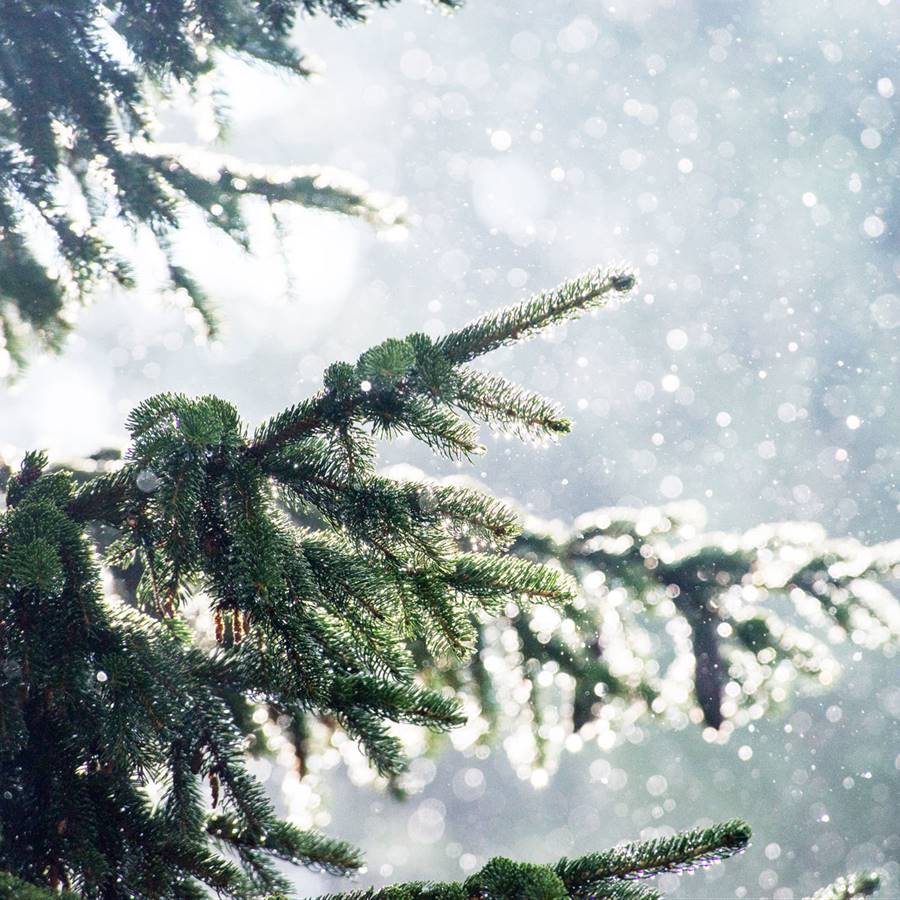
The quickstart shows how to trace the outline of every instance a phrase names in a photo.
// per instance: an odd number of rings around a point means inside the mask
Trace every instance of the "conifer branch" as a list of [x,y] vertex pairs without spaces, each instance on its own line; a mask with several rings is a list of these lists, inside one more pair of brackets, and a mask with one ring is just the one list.
[[22,880],[7,872],[0,871],[0,900],[78,900],[77,894],[67,890],[59,890],[41,887]]
[[[831,685],[839,675],[838,662],[827,646],[845,635],[864,648],[891,650],[900,644],[900,601],[891,587],[900,570],[900,542],[866,546],[849,539],[828,539],[820,527],[797,523],[756,527],[743,534],[704,534],[700,528],[701,510],[679,503],[662,509],[602,509],[579,517],[570,528],[530,519],[512,552],[532,562],[551,563],[577,582],[577,595],[555,613],[540,606],[507,614],[479,628],[475,642],[491,665],[490,674],[473,658],[464,673],[444,666],[431,673],[476,703],[489,726],[486,741],[514,731],[520,743],[531,732],[536,764],[552,772],[569,732],[608,743],[638,718],[651,715],[680,729],[692,720],[721,729],[723,736],[751,721],[751,708],[777,710],[788,704],[791,692]],[[542,690],[535,675],[543,661],[554,661],[564,682]],[[551,741],[539,725],[549,704],[564,724],[557,739]],[[671,643],[673,662],[662,670],[647,648]],[[529,698],[518,716],[506,719],[513,691]],[[794,613],[775,613],[780,598]],[[785,675],[796,687],[785,688]]]
[[672,837],[629,844],[607,851],[570,860],[565,858],[554,865],[519,863],[500,857],[493,858],[479,871],[461,883],[435,883],[413,882],[325,896],[318,900],[468,900],[473,897],[483,897],[495,900],[644,900],[657,900],[660,896],[656,890],[633,882],[664,872],[683,872],[718,862],[744,850],[750,840],[750,828],[741,820],[733,820],[722,824],[681,833]]
[[363,219],[381,228],[402,223],[402,203],[374,195],[361,180],[341,170],[315,165],[287,168],[254,166],[222,155],[199,151],[193,147],[152,144],[147,151],[133,155],[164,180],[176,195],[204,212],[209,225],[225,233],[244,249],[250,250],[251,238],[241,209],[244,198],[255,197],[272,204],[294,204],[307,208],[325,210]]
[[636,277],[632,271],[623,267],[604,269],[595,269],[569,280],[552,290],[541,292],[524,302],[484,316],[439,340],[437,346],[454,366],[466,362],[507,344],[527,339],[546,327],[578,315],[587,310],[607,305],[609,294],[627,293],[635,287]]
[[523,559],[498,558],[474,554],[462,554],[457,559],[455,569],[447,578],[448,583],[463,593],[483,599],[504,598],[508,596],[523,597],[553,605],[559,604],[575,598],[576,589],[574,581],[560,570],[544,565],[536,565]]
[[[67,843],[61,871],[98,889],[135,857],[134,892],[152,895],[163,864],[187,884],[196,881],[236,898],[286,887],[272,857],[347,869],[359,862],[346,846],[293,831],[277,822],[266,794],[243,765],[248,703],[283,711],[300,728],[307,714],[329,720],[359,743],[375,770],[394,778],[407,762],[390,722],[412,723],[439,732],[464,723],[456,693],[421,685],[410,643],[421,642],[434,657],[466,654],[476,642],[478,613],[534,602],[561,604],[575,599],[575,584],[562,570],[498,553],[513,541],[520,525],[513,510],[477,491],[378,477],[370,430],[376,434],[412,433],[444,455],[467,454],[476,449],[474,425],[456,415],[464,403],[474,419],[477,397],[499,384],[485,377],[460,377],[446,353],[422,334],[372,347],[354,365],[332,365],[320,396],[272,420],[252,440],[233,405],[213,396],[157,395],[141,403],[127,419],[133,443],[120,469],[92,476],[47,470],[45,455],[30,453],[7,485],[7,512],[0,519],[0,620],[13,619],[12,644],[0,649],[18,656],[20,683],[3,703],[22,717],[22,745],[8,748],[10,771],[26,771],[37,741],[56,747],[44,724],[29,719],[15,692],[52,688],[40,717],[60,717],[66,733],[80,736],[64,750],[66,770],[116,775],[115,813],[87,800],[78,781],[60,790],[61,812],[39,817],[29,843],[46,854],[54,829],[69,829],[69,801],[120,823],[128,833],[104,867],[92,862],[90,837],[84,851]],[[129,600],[140,609],[110,608],[101,595],[86,528],[107,525],[116,533],[107,548],[109,564],[132,569]],[[528,432],[553,429],[548,404],[504,386],[504,424]],[[201,652],[179,616],[185,604],[200,593],[210,606],[217,650]],[[164,784],[162,803],[152,811],[133,775],[153,772]],[[535,328],[572,313],[583,298],[553,312],[532,302]],[[236,854],[237,863],[220,858],[209,847],[210,837]],[[62,710],[52,698],[59,682],[73,700]],[[52,606],[67,619],[60,633],[45,612]],[[214,814],[207,822],[201,782],[207,785]],[[23,801],[41,806],[40,798],[24,789]],[[497,416],[484,403],[481,420]]]
[[[179,259],[173,239],[185,207],[198,210],[209,223],[249,250],[250,240],[243,213],[246,197],[257,197],[273,206],[284,203],[360,217],[379,227],[397,225],[402,219],[401,204],[373,195],[358,179],[325,167],[286,169],[251,167],[200,150],[154,143],[153,102],[174,87],[190,91],[215,71],[221,57],[230,55],[302,78],[311,73],[301,53],[293,45],[290,32],[299,15],[327,15],[339,22],[363,21],[381,0],[292,0],[262,3],[251,0],[169,0],[160,7],[137,0],[68,0],[63,4],[24,0],[0,8],[0,210],[0,337],[16,368],[25,365],[28,341],[37,340],[43,348],[58,349],[70,326],[65,308],[88,297],[99,286],[110,281],[129,288],[135,283],[125,252],[108,227],[113,216],[146,231],[158,243],[169,277],[163,289],[184,294],[199,313],[209,335],[216,331],[215,316],[202,287]],[[72,194],[80,194],[84,211],[76,216],[65,211]],[[438,5],[451,8],[453,0],[435,0]]]
[[627,293],[636,285],[636,277],[629,269],[597,269],[493,315],[488,315],[434,342],[422,334],[411,335],[402,341],[391,339],[365,352],[354,365],[344,363],[332,366],[326,373],[324,391],[275,417],[258,429],[250,448],[251,455],[261,459],[280,446],[317,433],[330,433],[358,422],[367,422],[387,437],[406,430],[439,451],[451,456],[467,456],[480,450],[470,427],[451,414],[455,407],[478,421],[500,424],[524,434],[545,436],[567,431],[569,426],[551,403],[504,380],[460,367],[464,363],[503,345],[530,336],[554,324],[605,304],[608,293]]
[[[553,874],[546,866],[539,874],[534,870],[539,867],[531,867],[528,871],[529,881],[525,885],[515,881],[509,891],[502,885],[487,893],[480,885],[465,883],[410,882],[379,888],[373,888],[320,896],[317,900],[470,900],[474,897],[496,900],[581,900],[661,900],[659,892],[647,886],[631,882],[604,882],[591,896],[559,893],[560,885],[551,879]],[[492,861],[513,866],[517,865],[507,860]]]
[[[315,832],[304,832],[284,822],[279,822],[265,831],[264,840],[266,851],[277,858],[297,864],[318,866],[333,875],[347,875],[355,872],[364,864],[359,851],[343,841],[337,840]],[[241,853],[259,853],[261,835],[248,832],[235,817],[223,814],[214,814],[207,819],[206,830],[212,837]]]
[[[580,518],[569,538],[551,537],[534,522],[515,550],[531,560],[559,560],[564,570],[584,582],[577,598],[568,602],[557,621],[574,623],[574,631],[534,624],[527,610],[489,631],[498,641],[507,626],[516,630],[523,658],[521,673],[508,684],[530,684],[528,695],[536,724],[542,720],[541,704],[561,702],[554,692],[538,689],[527,667],[530,659],[550,659],[573,680],[570,701],[562,700],[563,719],[588,739],[602,706],[604,721],[614,726],[652,712],[677,724],[692,705],[679,681],[691,671],[680,660],[672,671],[651,675],[642,649],[655,619],[682,616],[692,625],[694,646],[675,650],[720,660],[718,665],[694,665],[695,696],[708,724],[727,722],[728,729],[746,721],[745,705],[781,706],[786,700],[782,681],[763,678],[773,662],[781,673],[789,666],[812,685],[837,673],[832,656],[812,637],[832,620],[870,647],[896,645],[900,631],[900,604],[882,584],[900,566],[900,546],[894,542],[867,548],[849,540],[827,540],[819,529],[791,524],[753,529],[745,535],[681,535],[696,531],[692,512],[684,505],[667,510],[603,510]],[[456,599],[403,571],[405,555],[425,550],[441,560],[447,549],[429,551],[417,531],[459,514],[446,508],[449,499],[483,515],[485,498],[457,488],[375,479],[365,488],[351,488],[340,466],[329,475],[339,499],[312,501],[335,522],[341,522],[365,544],[376,540],[381,561],[365,567],[330,600],[331,588],[353,562],[352,550],[307,543],[304,553],[318,571],[333,552],[339,553],[317,576],[332,611],[350,628],[361,655],[375,671],[409,676],[412,661],[397,643],[398,634],[425,634],[432,653],[458,656],[475,644],[493,656],[494,637],[485,645],[481,631],[453,606],[466,596],[464,589]],[[470,681],[439,666],[440,677],[456,690],[474,694],[494,732],[516,726],[498,719],[493,676],[478,675],[480,659],[469,662]],[[289,460],[304,459],[305,452],[285,458],[274,476],[301,488],[307,476],[316,483],[319,463],[304,466]],[[773,612],[767,597],[778,592],[797,604],[798,626]],[[535,724],[536,758],[552,770],[561,747],[538,734]],[[632,603],[608,605],[607,592],[617,585],[646,610],[645,620],[634,614]],[[495,502],[504,545],[515,531],[516,517],[511,509]],[[606,659],[605,645],[614,640],[630,674],[625,676]],[[370,632],[369,621],[387,622],[399,614],[405,623],[401,629]],[[492,532],[465,527],[456,535],[489,542]],[[728,679],[741,686],[738,704],[722,695]],[[438,581],[456,590],[451,573],[438,566]],[[658,601],[674,584],[679,589],[670,608]],[[370,576],[377,570],[401,593],[395,598],[379,579]],[[382,531],[377,510],[390,514],[391,531]],[[696,641],[701,620],[709,647],[704,651]],[[792,570],[765,560],[795,560]],[[325,444],[308,458],[326,459]],[[493,607],[489,589],[478,601]]]
[[558,405],[536,394],[522,389],[501,376],[485,373],[465,367],[459,370],[460,383],[456,400],[458,407],[480,421],[484,421],[501,430],[508,430],[520,437],[540,437],[547,434],[557,435],[567,433],[571,427],[570,421],[563,416]]
[[808,900],[852,900],[850,898],[870,896],[878,891],[881,880],[879,873],[875,872],[857,872],[838,879],[831,884],[816,891]]
[[556,864],[555,870],[571,891],[590,892],[595,883],[608,879],[642,879],[666,872],[682,872],[723,860],[744,850],[748,845],[751,834],[749,826],[741,820],[735,819],[712,827],[695,829],[667,838],[659,838],[648,841],[627,844],[610,850],[585,856],[574,860],[565,859]]

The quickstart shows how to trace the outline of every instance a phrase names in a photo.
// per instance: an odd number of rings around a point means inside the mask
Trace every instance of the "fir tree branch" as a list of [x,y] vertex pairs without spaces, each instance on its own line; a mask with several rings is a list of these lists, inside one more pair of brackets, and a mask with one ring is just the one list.
[[497,423],[530,435],[563,433],[569,427],[549,402],[498,379],[459,366],[502,345],[531,336],[546,327],[605,304],[608,293],[625,293],[633,288],[637,279],[628,269],[597,269],[493,315],[489,315],[433,343],[423,335],[410,335],[405,341],[389,340],[363,354],[355,365],[343,364],[332,366],[325,375],[325,389],[317,395],[283,412],[258,429],[249,451],[256,458],[264,458],[275,449],[318,432],[329,433],[363,420],[389,436],[404,429],[449,455],[468,455],[479,451],[472,430],[449,414],[456,407],[478,420]]
[[[258,197],[271,205],[290,204],[364,218],[378,227],[399,224],[402,205],[373,195],[358,179],[320,166],[288,170],[254,168],[192,148],[154,144],[153,104],[175,86],[191,92],[214,72],[225,54],[302,78],[311,72],[291,40],[291,28],[299,14],[330,16],[340,22],[363,21],[381,0],[291,0],[261,3],[254,0],[174,0],[150,6],[140,0],[68,0],[63,4],[25,0],[0,8],[0,92],[7,104],[0,114],[0,226],[4,239],[0,244],[0,325],[15,366],[24,366],[27,342],[35,339],[43,348],[58,349],[69,328],[66,306],[85,299],[99,286],[109,281],[133,287],[132,271],[108,225],[115,215],[145,230],[156,241],[168,271],[167,287],[188,297],[211,335],[217,324],[202,287],[178,258],[173,238],[181,224],[182,207],[197,209],[212,227],[222,230],[247,250],[251,241],[242,211],[246,197]],[[73,193],[79,196],[85,211],[74,217],[65,211]],[[453,7],[451,0],[435,0],[439,6]]]
[[308,866],[317,866],[333,875],[347,875],[355,872],[364,864],[360,852],[345,842],[333,839],[316,832],[302,831],[287,823],[279,821],[263,832],[255,832],[242,826],[235,817],[220,813],[209,816],[206,827],[207,832],[216,840],[238,851],[258,851],[263,847],[267,853],[283,860]]
[[636,285],[636,275],[626,267],[594,269],[576,278],[568,280],[555,289],[540,293],[520,304],[484,316],[439,340],[437,346],[454,365],[464,363],[504,345],[529,338],[548,326],[576,316],[587,310],[607,305],[609,294],[630,292]]
[[648,841],[628,844],[604,852],[591,854],[574,860],[564,859],[555,865],[555,870],[570,891],[590,892],[594,884],[609,879],[643,879],[664,872],[682,872],[723,860],[744,850],[748,845],[751,834],[749,826],[741,820],[735,819],[715,826],[695,829],[667,838],[659,838]]
[[364,219],[381,228],[403,223],[401,203],[373,194],[365,183],[346,172],[332,168],[314,165],[289,168],[252,166],[227,156],[200,151],[189,146],[150,144],[145,152],[133,154],[134,158],[160,176],[180,198],[204,212],[209,225],[224,232],[246,250],[250,249],[251,239],[242,211],[242,201],[248,197],[256,197],[272,204],[294,204],[307,208],[324,210]]
[[[321,895],[315,900],[468,900],[464,887],[458,883],[424,882],[419,881],[387,886],[383,888],[371,888],[325,895]],[[267,898],[267,900],[281,900],[281,898]]]
[[[140,404],[127,419],[133,444],[121,469],[87,478],[64,471],[46,472],[46,457],[31,453],[7,486],[8,513],[0,521],[0,600],[27,611],[15,638],[29,656],[21,662],[24,684],[63,684],[90,731],[89,750],[72,746],[69,767],[118,775],[115,820],[128,811],[127,833],[102,867],[73,849],[65,865],[77,876],[102,884],[134,851],[134,835],[156,833],[155,863],[136,863],[133,885],[138,894],[159,880],[159,864],[234,896],[285,886],[270,857],[323,852],[322,864],[347,856],[344,846],[311,844],[280,827],[265,793],[244,767],[241,697],[299,714],[312,713],[342,726],[381,774],[392,778],[407,762],[389,722],[408,722],[439,731],[464,723],[454,691],[428,690],[416,682],[408,641],[422,641],[433,655],[462,654],[475,643],[477,612],[498,609],[510,600],[561,604],[574,599],[574,583],[560,569],[474,550],[474,546],[505,548],[519,530],[516,515],[505,506],[475,491],[377,477],[372,445],[362,426],[387,435],[406,430],[445,454],[473,452],[475,432],[455,411],[498,383],[468,377],[465,400],[458,399],[461,380],[446,353],[422,334],[372,347],[354,365],[336,364],[326,373],[326,390],[304,408],[318,408],[314,433],[298,428],[296,409],[279,416],[251,440],[234,406],[213,396],[157,395]],[[133,597],[148,615],[105,610],[84,527],[110,525],[118,532],[109,547],[111,563],[143,569]],[[185,601],[200,589],[210,600],[220,652],[199,653],[177,618]],[[208,783],[212,805],[223,810],[216,836],[238,854],[238,865],[220,859],[207,848],[200,779]],[[505,421],[531,432],[542,426],[533,413],[550,407],[507,386]],[[159,811],[151,811],[131,780],[134,773],[157,772],[166,785]],[[64,634],[36,630],[32,622],[62,591],[68,623]],[[279,495],[318,515],[318,530],[294,527],[274,502]],[[25,722],[26,739],[54,741],[43,724]],[[39,828],[67,827],[73,812],[60,813]],[[535,328],[574,310],[575,304],[543,314]],[[88,844],[101,827],[73,826]],[[84,790],[77,781],[59,802],[64,805]],[[85,801],[92,817],[109,814]],[[35,833],[31,843],[44,848],[46,839]],[[552,881],[549,869],[533,870]]]
[[22,880],[7,872],[0,872],[0,900],[77,900],[77,895],[67,890],[62,891],[38,886]]
[[[478,883],[462,883],[413,882],[321,896],[317,900],[470,900],[474,897],[496,900],[586,900],[661,900],[659,892],[647,886],[630,882],[613,881],[601,883],[588,895],[560,893],[560,884],[548,867],[530,866],[527,875],[529,881],[524,884],[517,879],[510,884],[495,884],[492,889],[487,889]],[[499,863],[510,863],[507,859]]]
[[857,872],[838,879],[831,884],[816,891],[808,900],[850,900],[855,897],[871,896],[877,892],[880,886],[881,878],[878,872]]
[[412,882],[329,895],[318,900],[465,900],[476,896],[494,900],[657,900],[660,896],[656,890],[634,883],[633,879],[645,878],[664,872],[681,872],[720,861],[744,850],[750,839],[750,828],[738,819],[723,824],[682,833],[673,837],[636,843],[572,860],[564,859],[553,865],[519,863],[497,856],[462,883]]
[[480,421],[485,421],[502,430],[507,430],[521,437],[540,437],[547,434],[565,434],[571,429],[571,422],[562,415],[558,405],[534,393],[525,391],[501,376],[489,374],[464,367],[459,370],[460,383],[455,402],[458,407]]
[[447,582],[460,592],[483,599],[501,599],[526,597],[531,600],[554,604],[563,603],[574,598],[577,589],[573,580],[563,572],[546,565],[538,565],[522,559],[490,557],[478,554],[461,554],[457,559],[454,571],[447,576]]
[[[790,700],[783,681],[786,672],[796,676],[796,692],[831,685],[839,674],[838,662],[827,644],[839,638],[834,625],[864,647],[889,651],[900,643],[900,603],[891,588],[900,570],[900,544],[892,541],[867,547],[854,540],[827,538],[820,527],[796,523],[757,527],[744,534],[704,534],[700,526],[702,512],[682,503],[661,509],[603,509],[581,516],[567,528],[530,518],[512,552],[530,561],[553,564],[578,581],[577,595],[555,613],[544,607],[505,611],[504,617],[478,626],[479,660],[472,659],[464,672],[419,660],[430,676],[460,692],[479,708],[487,723],[486,742],[515,733],[519,742],[531,735],[535,765],[552,772],[570,731],[578,732],[586,740],[613,741],[639,718],[652,716],[679,729],[694,720],[729,731],[751,722],[751,709],[781,710]],[[542,691],[536,676],[548,660],[555,662],[566,681]],[[549,705],[564,726],[552,741],[539,726]],[[518,715],[508,720],[502,711],[516,693],[529,697]],[[659,669],[659,644],[671,646],[671,664]],[[777,603],[788,610],[777,615]]]

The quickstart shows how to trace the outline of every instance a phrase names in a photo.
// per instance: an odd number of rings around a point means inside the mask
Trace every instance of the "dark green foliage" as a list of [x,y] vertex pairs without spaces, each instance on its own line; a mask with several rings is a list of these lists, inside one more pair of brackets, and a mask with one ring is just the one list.
[[0,900],[76,900],[76,895],[67,891],[57,891],[33,885],[6,873],[0,872]]
[[[393,224],[399,213],[346,175],[315,167],[260,173],[227,159],[155,144],[152,108],[157,97],[178,86],[192,90],[200,78],[213,72],[224,53],[303,77],[309,70],[289,37],[299,14],[325,14],[341,22],[362,21],[371,8],[389,4],[364,0],[126,0],[19,0],[0,4],[0,323],[4,338],[0,345],[18,366],[23,362],[22,338],[37,337],[45,346],[56,347],[68,328],[68,306],[108,279],[128,287],[133,279],[126,261],[106,233],[111,216],[152,233],[165,257],[170,289],[185,292],[211,331],[216,323],[202,291],[178,259],[171,240],[184,208],[197,208],[209,222],[247,249],[249,242],[242,211],[244,198],[255,197],[274,205],[284,202],[363,217],[377,224]],[[38,248],[49,239],[56,253],[49,257]],[[80,194],[85,209],[78,214],[71,195]],[[453,0],[438,0],[440,6],[453,7]]]
[[[368,350],[356,363],[331,366],[322,393],[272,419],[251,436],[232,406],[217,398],[164,394],[145,401],[128,418],[133,443],[125,466],[77,485],[68,471],[47,472],[44,456],[30,453],[6,487],[7,510],[0,520],[0,649],[5,675],[0,698],[0,867],[33,884],[74,889],[86,897],[196,897],[203,883],[223,896],[250,897],[287,888],[272,858],[349,871],[360,865],[355,852],[341,843],[304,833],[276,819],[264,791],[244,768],[244,753],[257,738],[248,723],[256,705],[295,722],[298,735],[308,714],[327,718],[359,741],[375,768],[391,776],[406,763],[389,722],[411,722],[442,731],[463,721],[453,694],[426,689],[417,678],[409,642],[422,640],[434,655],[468,652],[476,638],[475,614],[533,600],[558,604],[574,598],[574,585],[562,571],[498,553],[516,537],[516,519],[506,507],[476,492],[393,481],[376,475],[372,434],[412,433],[449,457],[478,451],[473,426],[459,418],[459,363],[436,342],[414,335]],[[598,304],[623,281],[613,271],[592,273],[541,296],[541,326]],[[103,540],[108,562],[123,572],[140,562],[134,608],[102,593],[88,528],[111,530],[115,538]],[[197,643],[179,616],[187,600],[202,596],[215,615],[215,643]],[[487,347],[507,343],[512,312],[477,325]],[[283,514],[278,500],[323,526],[302,528]],[[483,550],[470,549],[472,535],[482,537]]]
[[564,859],[553,865],[519,863],[500,857],[492,859],[479,871],[460,884],[413,883],[334,895],[320,900],[453,900],[480,898],[487,900],[633,900],[656,900],[660,895],[655,889],[634,882],[665,872],[683,872],[719,861],[742,851],[749,844],[750,830],[744,821],[734,820],[716,826],[696,829],[670,837],[623,845],[611,850],[574,859]]
[[[42,474],[44,459],[30,454],[8,487],[8,511],[0,523],[0,619],[3,623],[2,654],[5,676],[0,697],[0,782],[5,787],[0,802],[0,865],[30,882],[77,889],[85,897],[178,897],[200,880],[231,896],[248,896],[256,880],[263,886],[283,885],[266,859],[269,855],[315,862],[341,872],[356,868],[360,860],[346,844],[303,833],[276,820],[265,793],[243,770],[243,736],[230,720],[218,662],[191,648],[173,628],[102,598],[94,555],[81,526],[68,512],[75,491],[66,473]],[[222,806],[229,811],[228,828],[207,816],[197,780],[204,776],[222,787]],[[206,830],[219,841],[239,850],[246,872],[209,850]],[[143,789],[150,781],[169,785],[165,802],[154,809]],[[255,878],[254,865],[264,877]]]

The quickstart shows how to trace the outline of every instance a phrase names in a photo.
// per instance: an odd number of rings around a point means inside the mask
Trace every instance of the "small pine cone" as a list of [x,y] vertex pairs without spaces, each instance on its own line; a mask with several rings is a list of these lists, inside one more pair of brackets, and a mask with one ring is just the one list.
[[235,644],[239,644],[243,637],[243,625],[242,614],[240,610],[235,609],[232,614],[232,630],[234,642]]
[[217,643],[222,644],[224,641],[224,621],[220,611],[217,610],[214,614],[215,636]]

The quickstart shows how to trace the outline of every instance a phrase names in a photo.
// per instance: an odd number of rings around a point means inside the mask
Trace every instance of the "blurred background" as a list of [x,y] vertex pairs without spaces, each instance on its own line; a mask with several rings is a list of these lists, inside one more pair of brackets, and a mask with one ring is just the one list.
[[[339,165],[410,204],[406,235],[323,214],[281,211],[279,229],[263,207],[253,211],[257,255],[250,257],[193,221],[179,240],[180,251],[218,306],[224,329],[215,343],[201,340],[179,308],[148,292],[98,296],[59,356],[40,358],[0,398],[1,454],[12,462],[28,447],[47,447],[56,461],[125,443],[124,417],[139,400],[158,391],[213,392],[234,401],[251,424],[318,389],[323,368],[393,334],[440,332],[602,262],[628,260],[642,272],[635,300],[486,359],[491,368],[562,401],[577,427],[561,444],[537,448],[487,436],[488,451],[471,473],[536,516],[566,520],[600,505],[702,500],[712,529],[737,529],[785,518],[820,520],[831,533],[873,541],[900,536],[900,422],[896,410],[900,354],[897,99],[900,14],[893,0],[764,0],[743,4],[712,0],[542,0],[520,5],[472,0],[451,19],[411,2],[377,13],[365,28],[341,29],[326,21],[302,22],[297,41],[323,59],[323,77],[308,85],[229,61],[209,93],[227,95],[230,131],[210,146],[254,163]],[[699,729],[674,734],[643,726],[607,755],[587,749],[567,757],[543,791],[515,778],[503,752],[417,761],[420,792],[404,803],[353,785],[339,766],[323,776],[324,805],[313,820],[364,848],[371,865],[361,884],[416,878],[460,878],[497,853],[542,861],[739,814],[755,827],[754,846],[740,859],[664,887],[677,897],[796,899],[854,867],[883,866],[891,877],[880,896],[899,897],[900,705],[896,660],[845,651],[846,675],[831,693],[799,699],[785,719],[760,722],[722,746],[704,743]],[[209,117],[175,96],[161,118],[160,140],[204,142],[214,138]],[[384,465],[407,461],[438,475],[458,471],[409,440],[384,447]],[[300,871],[296,884],[302,894],[340,889],[336,880]],[[279,797],[284,771],[270,765],[259,772]],[[137,246],[150,276],[159,261]]]

